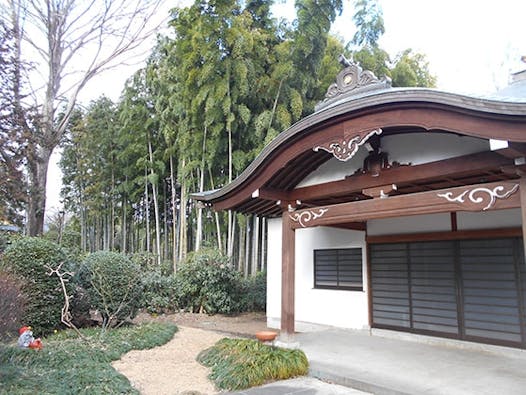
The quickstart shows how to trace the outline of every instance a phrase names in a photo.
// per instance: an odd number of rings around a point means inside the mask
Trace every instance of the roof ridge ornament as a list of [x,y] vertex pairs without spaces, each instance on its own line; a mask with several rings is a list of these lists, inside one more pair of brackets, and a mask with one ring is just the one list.
[[338,59],[344,68],[340,71],[336,77],[336,82],[330,85],[323,101],[319,102],[315,107],[316,112],[329,106],[339,99],[346,97],[350,97],[358,93],[375,90],[391,88],[391,79],[385,76],[380,79],[374,75],[374,73],[368,70],[363,70],[358,64],[354,63],[352,59],[348,59],[341,53]]

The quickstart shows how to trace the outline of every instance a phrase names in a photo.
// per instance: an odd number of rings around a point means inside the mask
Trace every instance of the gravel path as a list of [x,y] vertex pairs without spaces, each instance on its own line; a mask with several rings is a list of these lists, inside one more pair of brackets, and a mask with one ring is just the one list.
[[225,336],[217,333],[195,328],[179,326],[179,330],[171,341],[162,346],[147,350],[135,350],[126,354],[119,360],[112,364],[115,369],[127,377],[135,388],[140,391],[142,395],[199,395],[209,395],[217,393],[213,384],[207,377],[209,373],[209,369],[196,362],[196,357],[199,352],[211,346]]
[[195,360],[200,351],[210,347],[223,337],[253,337],[257,331],[267,330],[265,313],[245,313],[234,316],[181,313],[154,316],[144,313],[140,313],[133,322],[138,323],[155,321],[176,323],[179,329],[172,340],[165,345],[148,350],[135,350],[126,354],[112,364],[115,369],[127,377],[135,388],[143,395],[209,395],[218,393],[213,384],[207,377],[210,371]]

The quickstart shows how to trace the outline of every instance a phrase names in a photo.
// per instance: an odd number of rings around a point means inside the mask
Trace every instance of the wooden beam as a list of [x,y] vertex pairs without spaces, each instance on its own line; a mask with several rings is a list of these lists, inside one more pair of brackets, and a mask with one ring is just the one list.
[[253,198],[259,198],[265,200],[277,201],[282,200],[282,201],[289,200],[288,198],[288,194],[284,191],[277,190],[275,189],[262,187],[253,192],[252,197]]
[[364,222],[349,222],[351,223],[347,223],[337,224],[332,227],[339,228],[353,230],[362,231],[366,231],[367,229],[367,224]]
[[491,183],[471,185],[453,188],[390,197],[383,199],[373,199],[327,206],[322,206],[315,209],[308,209],[298,210],[288,215],[293,222],[292,227],[297,228],[331,225],[349,222],[362,222],[371,219],[390,218],[395,217],[461,211],[482,211],[521,207],[520,194],[516,191],[520,188],[517,182],[504,181]]
[[291,223],[289,212],[285,211],[282,216],[282,276],[281,299],[281,333],[287,336],[292,335],[295,330],[295,249],[295,231]]
[[456,212],[452,212],[450,213],[451,231],[455,232],[458,230],[457,219],[457,214]]
[[503,173],[507,174],[516,175],[522,177],[526,175],[526,165],[522,164],[524,165],[514,165],[504,166],[500,169]]
[[419,182],[430,179],[445,178],[493,169],[511,165],[514,161],[492,152],[484,152],[412,166],[401,166],[382,171],[378,177],[372,177],[368,174],[351,176],[343,180],[294,189],[289,193],[288,200],[299,200],[306,201],[327,198],[333,196],[339,196],[355,192],[360,192],[365,189],[395,184],[400,185],[404,183]]
[[493,151],[505,157],[513,159],[522,157],[526,157],[526,143],[523,143],[509,142],[507,148],[506,148],[501,149]]
[[397,190],[397,186],[395,184],[391,184],[389,185],[385,185],[372,188],[363,189],[362,192],[364,195],[375,198],[384,198],[388,197],[390,193]]

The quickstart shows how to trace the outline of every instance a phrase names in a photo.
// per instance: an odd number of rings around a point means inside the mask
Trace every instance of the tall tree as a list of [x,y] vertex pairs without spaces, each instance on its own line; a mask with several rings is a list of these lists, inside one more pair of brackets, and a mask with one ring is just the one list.
[[427,87],[434,87],[436,84],[436,77],[429,71],[429,63],[424,55],[419,53],[415,53],[410,49],[406,49],[399,54],[395,60],[395,64],[391,71],[391,77],[393,81],[393,86],[410,87],[414,86]]
[[336,17],[337,13],[341,13],[342,7],[342,0],[325,0],[321,1],[309,0],[296,0],[295,5],[297,12],[297,25],[293,35],[293,46],[292,59],[295,66],[295,77],[294,86],[298,89],[305,101],[302,115],[306,115],[312,112],[316,102],[320,100],[319,81],[320,67],[327,44],[330,28],[332,23]]
[[21,213],[27,200],[25,177],[23,173],[23,153],[26,146],[25,136],[18,124],[20,112],[15,99],[19,94],[14,89],[19,85],[17,79],[22,66],[19,62],[14,41],[14,32],[8,28],[4,22],[0,20],[0,222],[8,222],[22,225],[22,218]]
[[93,77],[114,66],[132,51],[136,50],[155,30],[150,29],[149,21],[153,16],[161,0],[139,0],[131,2],[124,0],[95,0],[87,2],[78,0],[8,0],[2,11],[2,20],[13,28],[15,45],[21,60],[30,59],[38,72],[25,76],[31,80],[31,90],[24,101],[20,96],[17,105],[25,109],[29,104],[39,110],[37,120],[29,120],[26,113],[21,123],[28,138],[26,154],[30,187],[27,220],[28,232],[31,236],[41,234],[43,229],[48,165],[51,154],[62,138],[72,115],[79,94]]
[[394,86],[411,87],[409,86],[434,87],[436,83],[436,77],[431,74],[425,55],[419,53],[415,53],[410,49],[403,50],[392,62],[388,53],[379,46],[379,39],[385,32],[382,10],[377,0],[355,0],[355,13],[353,17],[357,30],[351,42],[354,48],[353,58],[364,68],[371,71],[380,77],[385,75],[391,78]]
[[351,43],[359,47],[366,47],[371,48],[378,47],[378,40],[385,32],[383,14],[377,0],[355,0],[354,5],[355,9],[355,13],[353,16],[353,20],[357,29]]

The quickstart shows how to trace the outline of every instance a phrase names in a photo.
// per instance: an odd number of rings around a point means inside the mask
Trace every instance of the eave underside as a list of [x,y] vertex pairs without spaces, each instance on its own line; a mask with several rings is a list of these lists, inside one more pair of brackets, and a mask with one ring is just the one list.
[[385,169],[376,177],[366,174],[356,174],[348,176],[344,179],[306,187],[295,188],[298,183],[332,156],[325,152],[312,152],[303,153],[293,160],[276,176],[259,189],[255,195],[237,205],[235,210],[242,213],[271,217],[280,216],[284,207],[290,204],[297,209],[324,206],[373,199],[363,191],[395,184],[397,189],[390,192],[388,196],[395,196],[444,189],[466,185],[518,179],[520,173],[515,166],[513,156],[504,151],[498,152],[482,152],[414,166],[402,166]]
[[[388,196],[402,195],[472,184],[516,179],[521,175],[513,170],[515,158],[526,158],[526,120],[524,116],[479,113],[475,111],[435,104],[404,102],[364,108],[355,113],[351,112],[334,118],[322,119],[318,124],[314,118],[305,120],[305,125],[294,126],[266,148],[263,152],[238,179],[221,190],[205,197],[196,197],[219,210],[228,210],[268,217],[278,216],[288,208],[298,209],[365,200],[373,197],[366,190],[393,184],[397,186]],[[335,141],[348,141],[357,137],[362,145],[376,129],[381,131],[380,139],[397,134],[426,133],[448,133],[482,139],[503,139],[516,147],[500,152],[485,152],[483,158],[468,156],[422,165],[384,168],[378,177],[361,174],[349,174],[345,179],[308,187],[297,188],[300,182],[334,156],[330,152],[312,150]]]

